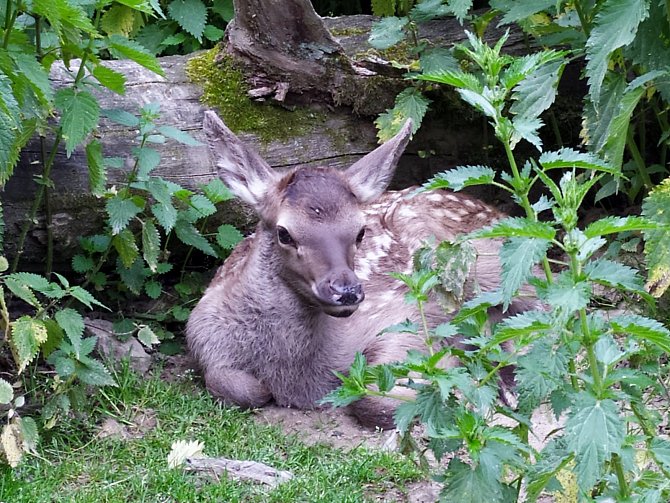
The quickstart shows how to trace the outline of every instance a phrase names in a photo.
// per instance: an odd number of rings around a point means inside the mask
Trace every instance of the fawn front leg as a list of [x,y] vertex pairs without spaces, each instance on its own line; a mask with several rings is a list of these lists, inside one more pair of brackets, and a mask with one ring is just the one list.
[[242,408],[257,408],[263,406],[272,399],[272,394],[264,384],[251,374],[245,371],[226,367],[215,367],[207,370],[205,374],[205,380],[206,386],[209,392],[226,404],[232,405],[236,405]]

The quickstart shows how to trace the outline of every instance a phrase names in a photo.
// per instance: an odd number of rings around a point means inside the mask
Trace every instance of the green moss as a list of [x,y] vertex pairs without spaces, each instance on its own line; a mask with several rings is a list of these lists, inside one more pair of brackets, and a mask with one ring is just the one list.
[[350,37],[367,34],[369,31],[368,29],[360,27],[352,27],[348,28],[336,28],[329,31],[333,37]]
[[224,56],[218,56],[219,51],[215,48],[193,58],[187,64],[186,73],[191,81],[201,85],[203,89],[201,100],[206,105],[217,109],[227,126],[234,132],[249,132],[257,135],[264,143],[275,139],[284,140],[303,135],[311,129],[315,124],[323,121],[322,115],[309,109],[297,107],[293,110],[252,101],[247,95],[248,87],[241,72],[235,68],[231,58]]

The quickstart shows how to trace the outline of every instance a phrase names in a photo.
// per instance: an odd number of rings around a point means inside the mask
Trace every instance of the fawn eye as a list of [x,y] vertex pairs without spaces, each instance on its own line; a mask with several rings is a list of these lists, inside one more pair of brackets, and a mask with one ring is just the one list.
[[277,226],[277,236],[279,241],[282,245],[291,246],[297,246],[287,229],[281,226]]
[[359,244],[361,243],[365,234],[365,228],[362,228],[359,232],[356,238],[356,243]]

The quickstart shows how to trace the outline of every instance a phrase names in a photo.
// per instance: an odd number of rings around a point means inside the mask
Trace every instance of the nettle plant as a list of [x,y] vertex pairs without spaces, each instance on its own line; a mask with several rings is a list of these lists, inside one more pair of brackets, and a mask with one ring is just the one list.
[[[11,375],[15,382],[11,383],[0,377],[0,405],[7,406],[2,408],[4,421],[0,437],[0,453],[10,466],[17,466],[24,452],[33,450],[38,438],[37,427],[33,418],[22,413],[21,409],[25,404],[25,396],[21,394],[15,397],[15,390],[26,390],[26,383],[20,379],[27,370],[33,377],[40,373],[42,383],[47,392],[41,414],[43,426],[48,429],[56,425],[61,418],[73,410],[85,412],[87,386],[114,386],[115,382],[103,363],[92,355],[97,339],[84,336],[84,317],[69,305],[74,302],[91,309],[95,306],[106,309],[104,305],[99,302],[84,288],[69,283],[65,277],[55,273],[57,281],[51,281],[40,275],[24,272],[5,274],[9,266],[6,259],[0,255],[0,333],[4,334],[0,342],[0,351],[9,347],[16,373]],[[27,306],[28,312],[12,320],[6,303],[10,293]],[[53,367],[54,372],[42,372],[33,364],[40,355]],[[27,390],[33,394],[36,390]]]
[[[456,189],[487,183],[506,191],[523,208],[525,216],[508,218],[449,243],[421,250],[415,258],[415,273],[395,276],[408,286],[407,300],[417,303],[420,312],[431,294],[458,300],[473,256],[467,241],[482,238],[503,238],[500,254],[502,278],[500,291],[483,293],[450,312],[450,321],[431,328],[423,316],[387,330],[425,338],[426,353],[411,352],[405,361],[369,368],[360,354],[339,388],[326,400],[340,406],[366,395],[392,396],[404,401],[398,408],[395,419],[406,447],[419,445],[409,437],[417,421],[423,424],[431,450],[439,460],[449,452],[448,466],[440,476],[444,501],[517,501],[523,493],[532,502],[543,492],[576,491],[580,500],[667,501],[670,496],[670,441],[659,434],[666,406],[667,354],[670,350],[670,330],[643,313],[653,311],[654,301],[637,270],[601,255],[609,237],[625,231],[647,232],[646,252],[667,284],[670,225],[668,189],[662,186],[645,200],[645,216],[609,216],[581,227],[578,214],[585,198],[604,175],[619,176],[619,170],[593,155],[566,149],[544,153],[519,168],[513,150],[522,138],[541,148],[537,131],[542,124],[539,115],[551,105],[564,60],[563,52],[545,51],[521,58],[500,54],[502,42],[491,48],[469,33],[470,46],[459,46],[472,71],[454,70],[420,78],[453,86],[464,100],[486,116],[507,153],[510,171],[499,174],[487,166],[462,166],[439,174],[419,190]],[[508,305],[529,282],[545,308],[517,314],[493,325],[486,319],[489,306]],[[528,442],[533,430],[532,413],[549,410],[561,424],[537,450]],[[515,366],[518,404],[514,409],[498,401],[502,368]],[[432,349],[435,341],[458,334],[464,337],[467,349]],[[627,309],[607,311],[597,306],[602,296],[627,299]],[[457,356],[462,366],[444,369],[440,363],[447,356]],[[548,194],[531,201],[531,190],[536,186]],[[416,395],[397,394],[395,387],[410,387]],[[562,487],[571,471],[577,488]],[[656,296],[663,292],[662,282],[654,281]]]
[[[122,183],[104,189],[105,179],[101,177],[94,181],[95,193],[106,200],[105,208],[107,216],[105,229],[99,234],[84,237],[80,241],[82,252],[72,258],[72,268],[86,278],[85,285],[91,284],[96,290],[108,290],[112,285],[116,290],[136,295],[146,294],[150,299],[158,299],[164,291],[160,277],[172,271],[175,266],[170,257],[174,238],[189,248],[180,272],[180,280],[175,287],[179,298],[162,316],[154,316],[155,321],[166,321],[168,314],[177,321],[185,321],[190,311],[186,306],[199,291],[185,268],[194,249],[211,257],[223,258],[242,238],[241,233],[230,224],[221,224],[212,236],[206,233],[208,218],[217,212],[216,205],[235,197],[218,177],[202,187],[202,193],[196,193],[151,172],[160,165],[161,155],[151,144],[162,144],[171,139],[189,146],[201,145],[187,133],[172,126],[155,124],[159,114],[159,104],[150,103],[142,107],[139,117],[122,110],[104,110],[102,114],[121,125],[138,128],[137,146],[133,148],[131,157],[126,161],[120,158],[104,158],[101,149],[89,150],[89,166],[99,167],[94,170],[102,173],[108,168],[129,166],[129,170]],[[158,325],[132,322],[119,325],[122,335],[129,335],[137,331],[139,340],[150,347],[162,338],[171,338],[172,334]],[[110,262],[114,266],[111,272],[106,267]]]

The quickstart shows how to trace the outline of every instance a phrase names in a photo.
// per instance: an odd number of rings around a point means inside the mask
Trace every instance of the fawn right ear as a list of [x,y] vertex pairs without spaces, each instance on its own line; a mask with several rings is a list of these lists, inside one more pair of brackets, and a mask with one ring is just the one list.
[[279,176],[257,152],[243,143],[223,122],[214,111],[206,111],[203,123],[203,128],[206,133],[210,150],[214,158],[219,176],[235,195],[259,210],[263,199],[268,192],[269,186],[278,180]]

